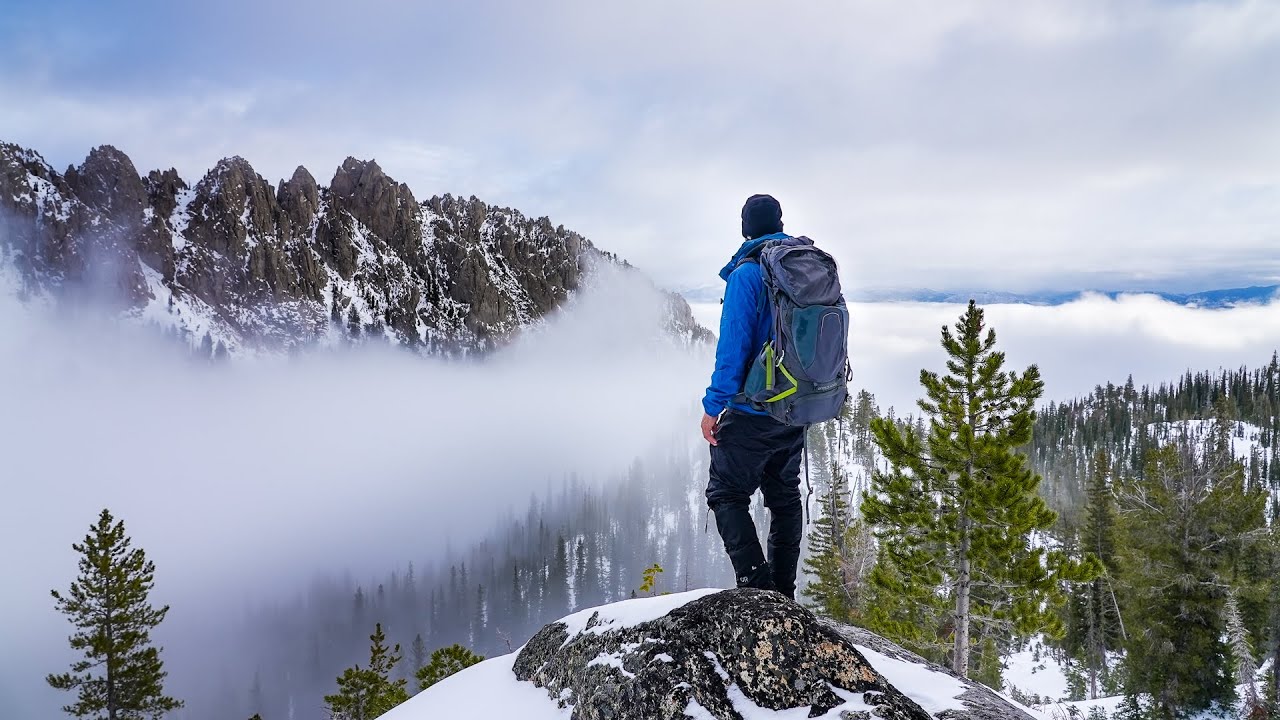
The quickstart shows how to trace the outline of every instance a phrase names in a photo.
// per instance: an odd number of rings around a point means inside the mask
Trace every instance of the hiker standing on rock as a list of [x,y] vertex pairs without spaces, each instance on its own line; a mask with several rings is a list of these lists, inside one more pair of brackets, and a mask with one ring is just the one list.
[[[806,238],[784,234],[780,203],[770,195],[752,195],[741,212],[743,243],[719,275],[726,283],[714,371],[703,401],[702,435],[710,445],[710,479],[705,493],[740,587],[772,589],[794,599],[803,522],[799,474],[807,425],[837,417],[847,397],[848,368],[847,355],[848,319],[834,260]],[[758,488],[771,515],[766,558],[749,510],[751,498]]]

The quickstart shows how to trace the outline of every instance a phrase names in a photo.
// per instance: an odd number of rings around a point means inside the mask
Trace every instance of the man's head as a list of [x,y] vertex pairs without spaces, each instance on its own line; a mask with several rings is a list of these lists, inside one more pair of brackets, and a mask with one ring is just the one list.
[[783,231],[782,214],[779,202],[770,195],[757,194],[749,197],[743,207],[741,215],[742,223],[742,235],[748,240]]

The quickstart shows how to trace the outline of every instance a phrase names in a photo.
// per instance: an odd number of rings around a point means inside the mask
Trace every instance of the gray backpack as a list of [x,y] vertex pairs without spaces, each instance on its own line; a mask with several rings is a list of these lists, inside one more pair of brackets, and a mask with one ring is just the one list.
[[847,383],[852,378],[847,353],[849,318],[834,259],[803,236],[767,242],[755,257],[747,258],[740,262],[757,262],[762,269],[766,299],[774,312],[770,337],[750,367],[742,390],[736,401],[767,412],[779,421],[792,426],[803,426],[832,419],[838,416],[847,398]]

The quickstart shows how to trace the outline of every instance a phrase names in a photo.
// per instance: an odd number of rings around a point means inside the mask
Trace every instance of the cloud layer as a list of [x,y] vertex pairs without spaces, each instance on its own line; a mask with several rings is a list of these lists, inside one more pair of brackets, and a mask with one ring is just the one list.
[[[1268,304],[1209,310],[1182,306],[1148,295],[1128,295],[1115,300],[1095,295],[1062,306],[996,305],[985,307],[987,324],[997,331],[999,348],[1007,353],[1009,369],[1021,371],[1033,363],[1040,367],[1046,386],[1043,402],[1073,400],[1108,382],[1122,384],[1131,374],[1138,385],[1176,381],[1185,372],[1264,365],[1280,347],[1280,297]],[[915,303],[886,303],[852,305],[850,354],[854,369],[854,386],[874,392],[883,410],[893,406],[899,415],[918,412],[915,401],[920,397],[919,370],[943,371],[946,356],[940,346],[940,327],[954,324],[966,308],[958,305]],[[699,305],[694,309],[701,322],[714,325],[718,320],[719,306]]]
[[[704,358],[662,344],[662,298],[636,274],[603,270],[595,289],[487,365],[425,361],[399,352],[340,352],[278,362],[258,361],[211,367],[97,316],[56,323],[0,294],[0,376],[6,378],[0,415],[0,544],[16,550],[6,567],[0,633],[0,703],[13,718],[46,717],[61,698],[41,681],[71,659],[63,641],[70,628],[54,611],[48,590],[67,587],[77,567],[71,544],[81,539],[101,508],[109,507],[158,566],[156,601],[175,607],[160,638],[180,653],[206,648],[242,609],[228,598],[260,603],[302,587],[318,573],[364,572],[437,556],[440,546],[473,542],[501,517],[572,476],[596,484],[624,474],[634,459],[666,447],[673,433],[694,439]],[[189,676],[203,665],[197,660],[178,664]]]
[[1078,1],[905,3],[824,2],[784,7],[769,2],[651,3],[643,11],[575,0],[525,7],[502,3],[271,3],[234,0],[211,7],[138,2],[131,13],[89,2],[44,3],[14,11],[0,29],[0,136],[37,147],[57,165],[78,161],[92,144],[116,143],[145,168],[176,165],[191,179],[226,154],[243,154],[269,178],[286,177],[300,161],[322,178],[348,154],[373,158],[420,193],[472,193],[571,225],[675,287],[704,285],[735,242],[739,204],[751,192],[770,191],[782,198],[789,228],[825,240],[862,284],[1022,290],[1113,286],[1200,290],[1206,285],[1275,281],[1280,272],[1280,94],[1269,92],[1280,57],[1280,7],[1262,0],[1181,3]]

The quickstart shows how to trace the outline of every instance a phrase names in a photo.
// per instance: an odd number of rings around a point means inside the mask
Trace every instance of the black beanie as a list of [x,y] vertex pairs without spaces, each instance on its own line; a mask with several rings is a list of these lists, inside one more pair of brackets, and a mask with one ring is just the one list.
[[743,207],[741,215],[742,221],[742,235],[748,240],[783,231],[782,214],[779,202],[770,195],[757,194],[749,197]]

